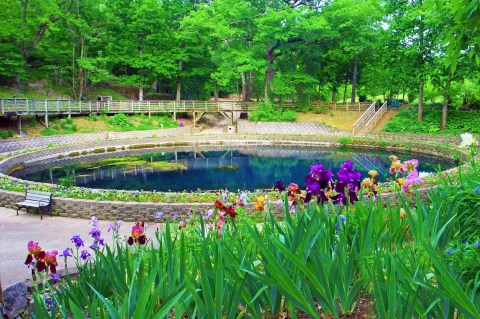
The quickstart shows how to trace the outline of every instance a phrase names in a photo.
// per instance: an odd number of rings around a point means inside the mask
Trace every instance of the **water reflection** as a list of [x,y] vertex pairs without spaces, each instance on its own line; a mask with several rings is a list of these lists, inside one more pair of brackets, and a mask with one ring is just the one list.
[[[309,166],[317,161],[336,174],[341,164],[347,160],[354,161],[356,169],[366,176],[368,171],[373,169],[379,172],[378,180],[383,181],[387,180],[390,163],[388,157],[392,153],[384,151],[320,148],[263,147],[257,146],[243,149],[194,151],[159,152],[148,154],[129,154],[128,158],[120,159],[121,154],[97,156],[94,161],[78,162],[83,159],[73,159],[33,165],[15,173],[14,176],[25,179],[42,182],[59,183],[59,178],[65,177],[67,171],[72,172],[76,186],[113,189],[138,190],[176,191],[204,189],[214,189],[247,190],[271,188],[276,180],[281,180],[286,183],[293,182],[305,187],[303,179],[309,170]],[[448,169],[454,165],[450,162],[429,156],[396,152],[401,161],[416,158],[420,161],[419,172],[423,175],[436,170],[440,164],[442,169]]]

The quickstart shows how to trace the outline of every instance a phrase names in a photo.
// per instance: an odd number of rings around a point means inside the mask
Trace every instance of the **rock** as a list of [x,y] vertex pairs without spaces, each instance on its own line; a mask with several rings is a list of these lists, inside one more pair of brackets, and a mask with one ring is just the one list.
[[15,318],[19,315],[19,311],[27,309],[28,305],[27,290],[27,285],[23,282],[19,282],[7,288],[3,293],[4,303],[1,309],[1,313],[3,317],[8,318]]

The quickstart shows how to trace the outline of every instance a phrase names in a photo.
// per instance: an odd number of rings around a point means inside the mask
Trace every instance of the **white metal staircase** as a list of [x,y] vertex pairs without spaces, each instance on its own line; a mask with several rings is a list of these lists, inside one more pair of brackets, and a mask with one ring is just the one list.
[[387,101],[380,107],[378,111],[375,111],[376,103],[375,101],[362,115],[355,123],[353,127],[352,134],[357,134],[360,130],[364,129],[364,133],[368,133],[375,128],[375,127],[382,118],[387,111]]

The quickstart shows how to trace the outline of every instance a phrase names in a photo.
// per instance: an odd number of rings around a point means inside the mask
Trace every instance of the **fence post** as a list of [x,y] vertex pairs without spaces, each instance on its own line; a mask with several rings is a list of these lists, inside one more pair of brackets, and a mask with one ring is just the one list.
[[361,110],[361,104],[359,101],[358,109],[359,113]]
[[47,129],[49,127],[48,118],[48,104],[47,100],[44,101],[45,109],[45,125]]
[[71,118],[71,100],[68,100],[69,113],[68,117]]
[[2,98],[0,102],[1,106],[1,112],[3,116],[4,113],[4,101]]
[[346,106],[346,110],[348,113],[348,107],[349,103],[347,101]]

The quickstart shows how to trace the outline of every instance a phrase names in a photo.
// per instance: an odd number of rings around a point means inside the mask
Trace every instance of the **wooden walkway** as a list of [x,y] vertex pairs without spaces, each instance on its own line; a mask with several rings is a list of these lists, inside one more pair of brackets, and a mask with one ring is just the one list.
[[[167,113],[172,114],[175,120],[178,112],[193,112],[194,126],[202,116],[207,113],[221,113],[228,119],[233,121],[233,112],[249,113],[257,109],[260,103],[254,102],[224,101],[203,101],[195,100],[173,101],[168,100],[148,101],[133,101],[129,100],[109,101],[86,101],[64,100],[38,100],[19,98],[13,98],[9,99],[0,99],[0,117],[17,116],[19,119],[19,130],[21,130],[21,117],[26,116],[45,116],[45,126],[48,127],[48,115],[68,115],[113,114],[146,114]],[[344,104],[324,102],[312,102],[314,106],[321,103],[329,108],[333,110],[356,111],[365,111],[371,103],[348,103]],[[285,102],[280,104],[284,107],[295,107],[295,104],[291,102]]]
[[[254,110],[258,107],[259,103],[255,102],[223,101],[198,101],[194,100],[174,101],[132,101],[128,100],[124,101],[86,101],[64,100],[37,100],[13,98],[11,99],[0,99],[0,114],[4,116],[45,115],[67,114],[71,115],[80,114],[105,113],[111,114],[122,113],[164,113],[187,112],[250,112]],[[321,102],[333,110],[360,111],[365,111],[371,103],[345,103],[347,104]],[[281,104],[285,107],[294,107],[294,104],[290,102],[285,102]],[[320,102],[315,102],[312,104],[317,104]]]

